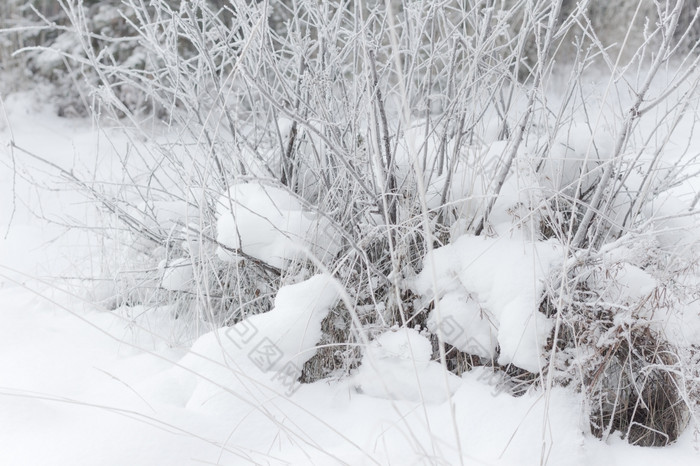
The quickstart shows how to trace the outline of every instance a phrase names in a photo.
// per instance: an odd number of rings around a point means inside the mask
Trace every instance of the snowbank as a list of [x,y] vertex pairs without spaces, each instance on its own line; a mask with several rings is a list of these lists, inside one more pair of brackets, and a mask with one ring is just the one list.
[[452,244],[437,249],[426,257],[424,269],[416,279],[415,289],[427,299],[437,299],[437,305],[429,317],[430,331],[437,332],[439,327],[445,341],[464,351],[472,351],[479,356],[492,357],[500,347],[498,362],[503,365],[511,363],[530,372],[539,372],[541,365],[540,355],[552,328],[552,321],[537,310],[544,287],[544,281],[552,267],[562,257],[563,251],[551,242],[529,243],[521,240],[501,238],[496,239],[464,235]]
[[[303,282],[279,288],[274,307],[270,312],[251,316],[230,327],[221,328],[203,335],[193,345],[190,352],[173,368],[151,381],[149,390],[157,399],[166,400],[172,403],[196,407],[200,406],[217,393],[235,391],[237,386],[242,394],[249,390],[264,391],[270,389],[289,393],[296,389],[303,365],[316,354],[316,344],[321,338],[321,322],[339,299],[339,285],[330,275],[317,275]],[[260,378],[266,382],[264,387],[258,385]],[[270,374],[266,378],[260,372]]]

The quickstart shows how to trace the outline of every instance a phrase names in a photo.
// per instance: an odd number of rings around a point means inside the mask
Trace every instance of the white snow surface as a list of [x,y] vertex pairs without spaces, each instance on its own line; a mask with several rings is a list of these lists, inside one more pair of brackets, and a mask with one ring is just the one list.
[[424,268],[415,281],[416,290],[426,298],[437,298],[437,306],[430,314],[429,325],[434,333],[441,329],[444,340],[463,351],[474,351],[478,355],[488,357],[495,355],[496,345],[500,347],[499,364],[511,364],[537,374],[542,366],[541,353],[554,323],[538,310],[544,286],[544,280],[563,257],[562,249],[552,242],[530,242],[520,239],[479,237],[464,235],[453,243],[434,250],[424,261]]
[[457,376],[445,371],[439,363],[431,360],[432,349],[430,341],[414,329],[405,328],[380,334],[365,350],[359,371],[351,379],[357,391],[370,396],[397,400],[420,401],[432,404],[444,403],[458,388],[460,380]]
[[[217,207],[218,215],[217,238],[220,243],[232,249],[240,250],[244,253],[277,268],[283,268],[288,261],[314,256],[321,259],[327,255],[332,256],[337,253],[338,247],[329,222],[319,215],[305,209],[299,199],[284,189],[255,182],[234,184],[230,189],[228,195],[222,196]],[[225,260],[237,259],[236,254],[219,247],[218,256]]]

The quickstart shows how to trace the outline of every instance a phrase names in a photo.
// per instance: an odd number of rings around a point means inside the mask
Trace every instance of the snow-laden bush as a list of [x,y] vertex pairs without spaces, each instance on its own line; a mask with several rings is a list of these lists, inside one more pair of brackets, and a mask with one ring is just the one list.
[[570,268],[567,276],[544,296],[541,309],[549,316],[561,309],[557,317],[559,339],[547,341],[550,352],[556,346],[550,368],[559,384],[579,386],[589,395],[592,433],[606,437],[617,430],[633,444],[663,446],[675,440],[687,425],[694,409],[697,384],[693,378],[696,349],[700,343],[699,322],[689,314],[697,311],[690,298],[695,292],[695,260],[680,260],[676,257],[671,264],[656,240],[647,236],[625,235],[596,254],[590,255]]
[[[635,444],[658,445],[674,441],[697,405],[697,383],[687,368],[698,357],[695,337],[680,342],[654,320],[660,308],[670,317],[686,316],[691,291],[669,280],[682,262],[689,281],[695,277],[695,238],[677,232],[692,227],[697,198],[673,210],[663,200],[674,198],[670,190],[687,178],[698,153],[671,141],[679,127],[691,132],[699,83],[697,54],[681,54],[678,40],[696,24],[682,0],[633,11],[617,46],[611,50],[587,15],[605,10],[597,2],[470,2],[388,2],[244,1],[227,4],[124,0],[113,24],[129,29],[129,37],[94,32],[95,22],[82,2],[64,2],[70,24],[64,32],[80,39],[80,51],[57,39],[61,53],[77,62],[101,113],[134,123],[133,145],[123,158],[124,184],[93,187],[90,193],[127,229],[115,241],[124,252],[105,273],[116,278],[110,304],[172,305],[178,318],[208,329],[272,320],[290,287],[320,273],[332,275],[345,289],[343,301],[314,316],[313,344],[305,338],[300,379],[306,382],[353,372],[356,388],[379,397],[441,401],[449,392],[420,397],[414,388],[396,386],[399,375],[375,384],[376,376],[414,370],[418,380],[432,380],[440,365],[458,372],[486,365],[505,378],[505,386],[549,392],[555,382],[586,392],[593,434],[604,437],[618,430]],[[124,97],[130,88],[168,123],[163,136],[154,140],[145,129],[143,107]],[[649,248],[622,254],[622,246],[640,237]],[[561,51],[572,41],[577,53],[563,58]],[[640,34],[636,22],[649,13],[650,19]],[[132,47],[124,61],[118,58],[120,47]],[[610,78],[596,85],[588,80],[602,75]]]

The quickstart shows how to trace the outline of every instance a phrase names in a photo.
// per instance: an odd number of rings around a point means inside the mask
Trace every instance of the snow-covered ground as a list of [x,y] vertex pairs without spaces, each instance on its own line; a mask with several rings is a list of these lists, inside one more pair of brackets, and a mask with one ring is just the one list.
[[[67,224],[90,224],[98,213],[55,168],[22,151],[27,151],[69,171],[98,173],[102,180],[120,171],[113,154],[127,147],[125,137],[95,129],[89,120],[62,120],[27,94],[15,94],[4,100],[0,115],[0,344],[0,465],[19,465],[372,464],[643,465],[661,464],[700,465],[700,445],[693,422],[676,444],[663,448],[635,448],[615,437],[604,444],[589,433],[580,393],[561,388],[514,397],[499,390],[498,379],[481,367],[458,377],[444,371],[431,358],[427,339],[416,330],[400,329],[383,335],[368,346],[360,369],[345,381],[296,385],[298,367],[312,356],[323,317],[342,294],[339,285],[323,274],[280,290],[272,311],[197,338],[194,329],[182,329],[165,313],[128,306],[110,312],[90,303],[89,293],[77,285],[76,276],[99,276],[100,235]],[[518,244],[507,242],[474,257],[457,255],[466,261],[494,261],[512,272],[510,279],[526,288],[558,252],[542,244],[536,268],[530,255],[517,256]],[[499,304],[510,284],[494,282],[494,277],[462,277],[459,265],[444,263],[442,272],[478,284],[478,291],[501,318],[510,313],[509,322],[526,329],[526,339],[537,340],[548,327],[521,319],[517,303]],[[516,358],[515,348],[503,347],[513,329],[502,328],[492,341],[483,340],[484,333],[465,337],[464,346],[477,342],[488,353],[498,339],[507,362]],[[471,290],[440,282],[445,303],[455,294],[468,295]],[[298,234],[303,236],[313,223],[298,206]],[[488,241],[475,238],[454,242],[454,249]],[[518,352],[525,366],[537,360]],[[283,244],[280,255],[297,254]],[[422,277],[423,286],[430,289],[431,277]],[[523,301],[536,299],[524,292]],[[21,149],[9,147],[10,139]]]

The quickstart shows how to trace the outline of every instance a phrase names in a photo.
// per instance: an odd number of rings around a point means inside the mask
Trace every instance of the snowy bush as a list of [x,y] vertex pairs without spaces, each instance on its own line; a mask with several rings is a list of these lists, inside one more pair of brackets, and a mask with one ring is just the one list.
[[[35,71],[48,76],[67,63],[80,64],[76,70],[100,117],[134,125],[128,134],[135,140],[122,160],[123,185],[97,187],[91,193],[126,230],[111,238],[123,254],[105,271],[116,283],[107,293],[113,305],[173,306],[177,317],[213,331],[196,345],[204,354],[216,353],[217,336],[252,321],[278,333],[288,326],[301,336],[300,323],[280,314],[291,289],[322,293],[308,284],[332,274],[347,294],[339,305],[329,297],[313,316],[313,331],[296,342],[283,338],[285,352],[298,343],[308,357],[296,357],[302,382],[351,375],[357,390],[383,398],[443,402],[457,377],[447,374],[448,390],[439,394],[431,383],[445,367],[460,373],[484,365],[503,375],[517,393],[541,389],[548,397],[554,384],[570,386],[586,394],[592,434],[605,438],[616,430],[637,445],[664,445],[676,439],[697,407],[697,383],[690,369],[697,359],[697,333],[683,339],[659,322],[686,315],[696,274],[696,241],[681,230],[694,229],[697,197],[672,210],[665,201],[688,175],[699,154],[669,141],[677,129],[692,131],[697,98],[699,56],[678,46],[697,31],[696,20],[683,1],[647,4],[631,13],[615,47],[601,39],[592,18],[608,18],[603,2],[444,2],[325,2],[307,1],[175,2],[126,0],[115,6],[62,2],[68,21],[49,49],[31,50],[29,61]],[[412,370],[431,392],[426,396],[399,383]],[[144,123],[155,125],[162,135],[152,139]],[[561,51],[571,46],[577,51],[564,60]],[[681,271],[687,280],[675,282],[672,277]],[[610,76],[606,82],[590,82],[599,75]],[[641,33],[636,23],[649,14]]]

